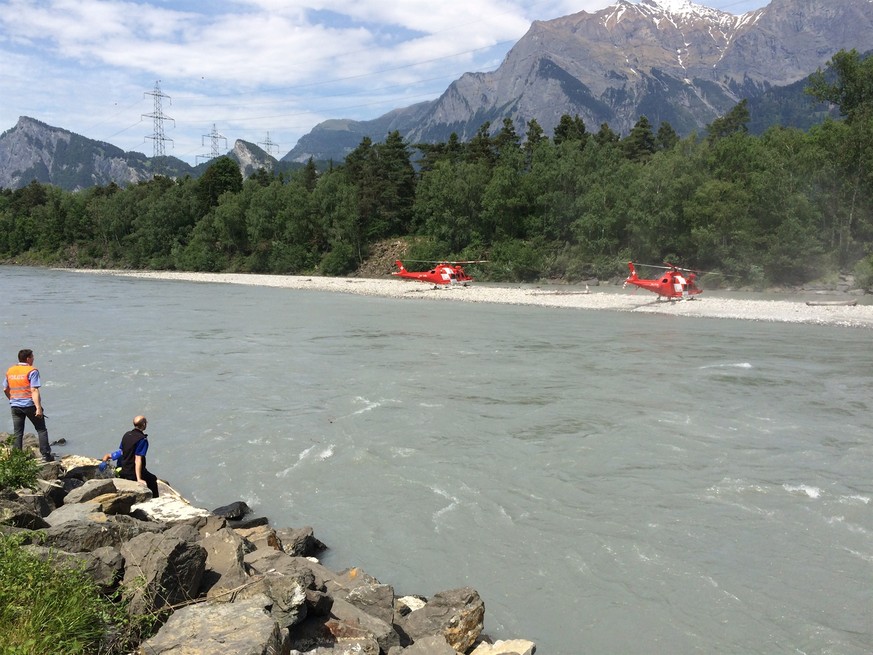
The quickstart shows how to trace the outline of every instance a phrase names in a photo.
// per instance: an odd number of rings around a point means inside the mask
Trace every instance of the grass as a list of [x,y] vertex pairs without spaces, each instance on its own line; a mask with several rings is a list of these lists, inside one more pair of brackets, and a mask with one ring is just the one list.
[[89,576],[80,569],[53,566],[51,561],[44,561],[21,547],[21,536],[0,536],[0,655],[36,655],[108,653],[107,628],[113,624],[119,614],[119,608],[109,599],[104,597]]
[[9,435],[4,446],[0,446],[0,490],[7,489],[15,490],[24,487],[32,489],[36,489],[36,481],[42,465],[26,451],[14,448],[13,443],[14,437]]

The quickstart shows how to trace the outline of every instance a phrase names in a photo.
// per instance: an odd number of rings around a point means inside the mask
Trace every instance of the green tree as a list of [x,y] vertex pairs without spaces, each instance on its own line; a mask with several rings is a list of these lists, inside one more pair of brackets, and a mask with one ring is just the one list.
[[532,153],[537,147],[541,143],[546,139],[543,129],[534,117],[527,124],[527,130],[524,144],[525,150],[528,154]]
[[641,116],[629,134],[622,142],[625,154],[628,159],[635,161],[644,161],[650,158],[656,149],[656,141],[653,133],[651,124],[646,116]]
[[838,210],[830,213],[842,215],[834,222],[838,225],[840,266],[845,266],[860,255],[855,252],[857,242],[856,235],[871,235],[871,205],[873,201],[873,57],[862,58],[855,50],[847,51],[841,50],[827,64],[827,73],[820,70],[812,76],[807,92],[815,98],[836,104],[846,119],[844,128],[828,123],[813,132],[814,137],[831,154],[835,175],[842,179],[831,179],[830,186],[841,202]]
[[739,132],[744,133],[748,133],[748,123],[750,119],[747,99],[743,99],[736,105],[725,115],[714,120],[707,128],[708,138],[711,142],[718,140]]
[[237,193],[242,189],[243,178],[238,165],[234,160],[227,156],[223,156],[215,159],[206,170],[198,182],[197,189],[200,216],[205,216],[210,210],[218,205],[219,198],[226,192]]
[[598,131],[594,136],[594,140],[598,145],[603,146],[610,144],[617,144],[620,140],[620,136],[612,130],[607,123],[602,123]]
[[828,63],[826,72],[820,69],[811,75],[806,92],[818,100],[832,103],[838,106],[842,115],[850,122],[869,119],[873,105],[873,57],[869,56],[862,58],[856,50],[842,50],[836,53]]
[[679,143],[680,139],[679,135],[675,132],[674,128],[666,121],[662,121],[657,132],[655,140],[656,148],[659,150],[671,150]]
[[482,208],[482,196],[490,178],[490,169],[486,162],[453,162],[444,160],[437,163],[433,171],[424,174],[419,182],[414,207],[415,221],[420,233],[443,245],[451,253],[460,252],[474,241],[474,234],[481,232],[480,219]]
[[570,117],[567,113],[561,116],[558,124],[554,129],[553,142],[557,145],[567,141],[574,141],[584,145],[584,142],[587,138],[586,130],[584,122],[577,113],[574,117]]
[[501,129],[494,137],[493,142],[498,158],[509,151],[518,150],[520,146],[520,138],[515,129],[514,123],[511,118],[504,118]]
[[474,136],[467,145],[466,150],[466,157],[469,162],[482,162],[489,166],[493,166],[496,161],[497,155],[495,145],[490,135],[491,122],[485,121],[479,128]]

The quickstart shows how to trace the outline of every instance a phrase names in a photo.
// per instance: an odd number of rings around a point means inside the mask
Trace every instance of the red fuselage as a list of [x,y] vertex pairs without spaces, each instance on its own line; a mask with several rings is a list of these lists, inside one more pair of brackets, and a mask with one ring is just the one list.
[[395,261],[399,271],[391,274],[405,279],[409,279],[436,285],[452,285],[457,284],[466,285],[473,278],[466,274],[462,267],[456,264],[442,263],[427,271],[410,271],[406,270],[401,261]]
[[663,298],[674,299],[689,298],[694,295],[700,294],[702,290],[696,285],[696,274],[692,272],[685,272],[677,268],[670,268],[658,277],[654,279],[639,278],[632,262],[628,263],[630,274],[626,280],[625,285],[630,284],[647,290],[657,294],[659,299]]

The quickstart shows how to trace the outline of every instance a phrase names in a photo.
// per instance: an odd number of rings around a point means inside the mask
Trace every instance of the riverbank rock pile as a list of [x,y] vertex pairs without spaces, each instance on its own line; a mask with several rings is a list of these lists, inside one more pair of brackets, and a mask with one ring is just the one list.
[[138,653],[150,655],[244,655],[351,654],[384,655],[532,655],[536,645],[523,639],[493,642],[483,636],[484,604],[478,593],[469,587],[444,591],[427,598],[422,596],[397,597],[392,586],[384,584],[357,567],[335,573],[320,564],[314,556],[325,548],[310,527],[275,529],[266,518],[249,518],[250,509],[241,500],[209,512],[193,506],[166,484],[160,483],[160,497],[154,499],[144,486],[99,472],[98,460],[71,456],[45,465],[38,489],[0,493],[0,531],[23,533],[27,549],[60,565],[82,562],[91,577],[107,594],[121,587],[130,598],[131,614],[160,616],[161,628],[139,646]]

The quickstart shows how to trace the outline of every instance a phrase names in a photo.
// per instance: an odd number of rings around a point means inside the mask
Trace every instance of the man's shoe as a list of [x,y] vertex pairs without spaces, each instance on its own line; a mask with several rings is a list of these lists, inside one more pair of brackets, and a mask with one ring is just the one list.
[[55,461],[55,456],[54,458],[53,454],[43,455],[43,462],[46,463],[50,463]]

